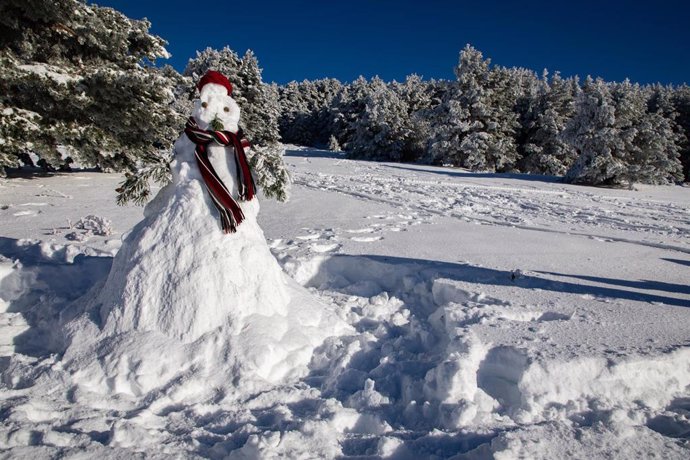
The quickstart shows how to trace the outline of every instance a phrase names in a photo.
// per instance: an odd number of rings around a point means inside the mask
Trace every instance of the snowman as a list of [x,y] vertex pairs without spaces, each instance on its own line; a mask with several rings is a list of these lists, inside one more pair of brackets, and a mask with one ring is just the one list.
[[[232,85],[225,76],[219,72],[211,70],[204,75],[197,85],[200,93],[199,99],[195,100],[193,114],[187,121],[185,133],[175,144],[175,151],[184,155],[193,150],[196,161],[210,197],[218,211],[224,233],[236,232],[236,227],[244,220],[244,209],[236,200],[249,201],[253,199],[256,188],[252,177],[244,150],[249,145],[239,128],[240,108],[232,96]],[[251,207],[255,218],[258,211],[257,207]]]
[[144,210],[144,219],[125,236],[104,285],[82,302],[86,304],[66,322],[65,359],[79,385],[93,392],[141,395],[180,379],[180,373],[192,373],[196,379],[220,379],[219,386],[246,378],[277,382],[304,374],[312,352],[326,337],[343,333],[350,328],[338,318],[333,305],[325,305],[284,273],[271,253],[256,219],[259,208],[255,187],[244,152],[247,144],[239,127],[240,109],[232,97],[232,85],[221,73],[210,71],[198,82],[199,96],[185,130],[174,145],[175,158],[171,164],[172,182],[162,189]]

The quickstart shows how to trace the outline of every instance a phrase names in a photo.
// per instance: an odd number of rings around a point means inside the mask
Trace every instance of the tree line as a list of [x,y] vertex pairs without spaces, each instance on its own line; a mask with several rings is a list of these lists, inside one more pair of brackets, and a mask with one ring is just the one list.
[[558,73],[537,75],[532,70],[494,66],[476,49],[468,45],[460,53],[455,80],[425,80],[413,74],[402,83],[360,78],[347,85],[333,79],[289,83],[280,88],[280,132],[284,142],[344,150],[350,158],[387,161],[404,161],[463,167],[474,171],[513,172],[562,176],[569,183],[618,186],[634,183],[666,184],[690,180],[690,90],[688,86],[641,85],[629,82],[607,82],[589,77],[581,82],[578,77],[564,78]]
[[242,109],[241,125],[254,146],[249,154],[260,186],[268,196],[285,199],[289,180],[283,161],[283,142],[344,150],[350,158],[457,166],[473,170],[558,175],[570,182],[599,185],[619,185],[637,182],[660,184],[690,180],[690,87],[684,86],[640,85],[629,82],[612,83],[597,79],[562,78],[558,73],[538,75],[527,69],[494,66],[469,44],[460,54],[455,80],[425,80],[413,74],[401,82],[361,78],[347,84],[331,78],[278,85],[264,83],[257,58],[250,50],[242,56],[229,48],[198,51],[181,74],[169,66],[158,67],[155,61],[169,57],[163,39],[149,33],[150,22],[130,19],[115,9],[88,5],[78,0],[4,0],[0,5],[0,176],[16,168],[31,166],[53,171],[81,167],[127,173],[118,201],[147,201],[150,181],[168,182],[172,144],[184,127],[198,78],[210,68],[225,73],[235,85],[233,95]]

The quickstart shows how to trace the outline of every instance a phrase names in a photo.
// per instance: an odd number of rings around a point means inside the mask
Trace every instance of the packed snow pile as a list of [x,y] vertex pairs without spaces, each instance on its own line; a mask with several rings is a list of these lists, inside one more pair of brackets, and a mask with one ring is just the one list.
[[[262,202],[262,215],[252,202],[243,203],[249,216],[232,236],[220,233],[216,219],[200,213],[209,209],[206,194],[183,155],[175,164],[175,185],[162,190],[140,219],[140,211],[99,204],[100,216],[112,221],[113,236],[95,235],[85,243],[65,239],[64,219],[87,215],[76,191],[87,183],[93,199],[114,202],[114,179],[106,175],[87,174],[1,182],[0,293],[0,446],[9,456],[176,456],[208,458],[391,458],[395,459],[626,458],[687,458],[690,451],[690,196],[683,187],[642,187],[637,191],[572,187],[541,177],[475,174],[431,167],[351,161],[329,152],[294,149],[286,159],[296,182],[289,204]],[[5,218],[27,208],[43,212]]]
[[[66,340],[63,361],[79,388],[99,394],[125,394],[138,397],[160,388],[179,386],[208,398],[209,388],[225,386],[228,380],[246,388],[278,383],[304,376],[313,351],[327,337],[344,333],[349,328],[338,317],[332,305],[323,303],[285,275],[269,248],[256,218],[259,208],[258,199],[238,202],[245,217],[232,233],[222,232],[211,194],[206,188],[195,154],[196,146],[184,132],[175,145],[176,156],[171,166],[173,181],[161,190],[144,211],[145,218],[126,236],[101,291],[87,296],[62,315]],[[238,132],[239,107],[220,84],[205,84],[195,105],[194,117],[204,128],[219,115],[229,131]],[[240,184],[234,172],[238,169],[232,147],[212,144],[206,147],[211,164],[227,189],[237,197]],[[90,216],[82,225],[100,220]],[[172,382],[183,378],[183,383]]]
[[193,160],[192,149],[184,150],[189,156],[179,155],[173,166],[174,180],[147,206],[144,219],[126,237],[103,287],[83,307],[85,312],[68,323],[68,347],[64,359],[79,386],[97,392],[140,396],[186,374],[194,375],[194,380],[210,385],[216,378],[219,384],[230,375],[235,382],[245,383],[241,378],[258,376],[270,382],[303,375],[314,348],[326,337],[340,332],[340,321],[331,310],[286,277],[267,246],[263,233],[255,218],[259,208],[256,199],[243,205],[247,218],[234,234],[226,235],[220,230]]

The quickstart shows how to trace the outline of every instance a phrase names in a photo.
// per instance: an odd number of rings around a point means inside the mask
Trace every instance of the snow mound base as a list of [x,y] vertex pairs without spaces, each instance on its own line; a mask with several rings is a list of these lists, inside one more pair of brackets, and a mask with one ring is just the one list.
[[224,234],[220,229],[207,193],[204,189],[188,145],[173,164],[173,182],[161,191],[145,210],[145,217],[125,238],[102,289],[95,296],[86,298],[72,309],[72,318],[66,322],[67,348],[64,359],[80,389],[94,393],[138,397],[173,386],[184,386],[204,400],[210,387],[229,389],[238,385],[261,388],[267,384],[293,380],[304,375],[313,350],[328,336],[340,334],[348,330],[329,305],[322,303],[285,275],[270,251],[256,219],[259,208],[257,199],[242,204],[246,219],[233,234]]

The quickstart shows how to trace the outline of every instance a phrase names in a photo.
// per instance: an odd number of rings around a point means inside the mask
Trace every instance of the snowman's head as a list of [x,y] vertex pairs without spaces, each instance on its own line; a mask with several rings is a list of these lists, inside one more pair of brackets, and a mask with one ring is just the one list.
[[212,83],[205,83],[200,91],[200,97],[194,101],[193,115],[201,129],[208,129],[214,119],[222,123],[223,129],[235,133],[238,131],[238,125],[240,117],[240,108],[234,99],[228,95],[228,91],[226,87],[220,84]]

